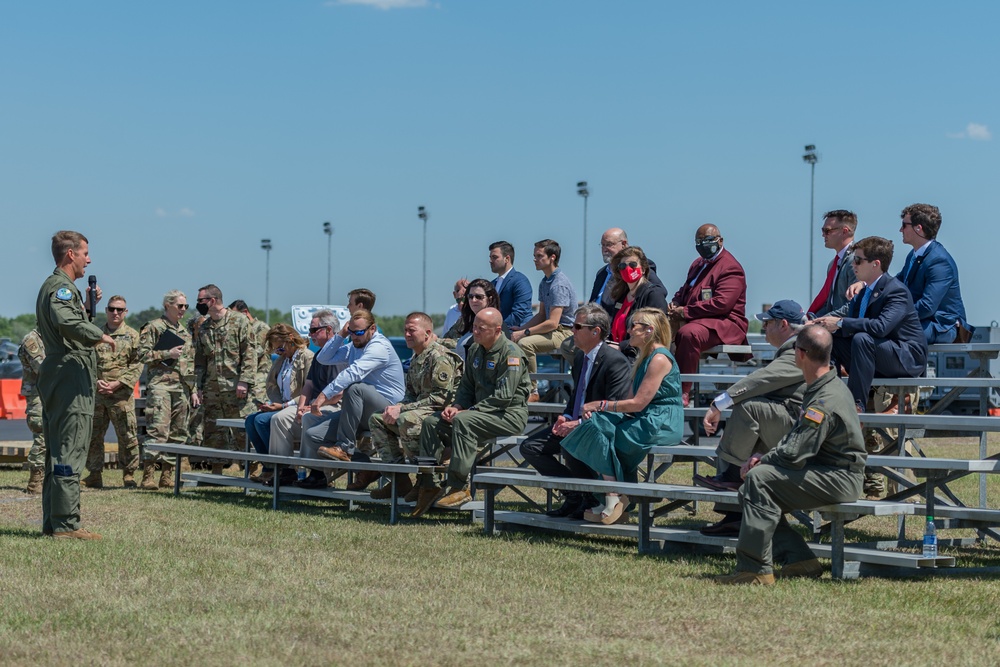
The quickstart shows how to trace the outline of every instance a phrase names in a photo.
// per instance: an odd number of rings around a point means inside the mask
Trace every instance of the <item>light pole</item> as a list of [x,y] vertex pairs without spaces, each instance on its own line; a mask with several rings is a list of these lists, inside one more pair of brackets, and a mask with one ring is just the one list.
[[428,214],[424,206],[418,206],[418,218],[423,221],[423,291],[422,308],[423,312],[427,312],[426,300],[427,258],[427,226]]
[[328,261],[326,303],[328,306],[331,302],[331,277],[332,255],[332,237],[334,230],[330,222],[323,222],[323,229],[324,233],[328,238]]
[[269,257],[272,246],[270,239],[261,239],[261,249],[265,250],[266,254],[265,293],[265,322],[269,325]]
[[815,166],[819,159],[816,150],[816,146],[811,144],[804,147],[806,152],[801,158],[810,165],[811,169],[810,219],[809,252],[809,290],[808,299],[814,296],[813,284],[814,278],[814,236],[815,232],[814,217]]
[[587,181],[581,181],[577,183],[577,194],[584,198],[583,234],[583,269],[584,277],[582,285],[588,284],[588,278],[586,257],[587,251],[587,223],[588,201],[590,190]]

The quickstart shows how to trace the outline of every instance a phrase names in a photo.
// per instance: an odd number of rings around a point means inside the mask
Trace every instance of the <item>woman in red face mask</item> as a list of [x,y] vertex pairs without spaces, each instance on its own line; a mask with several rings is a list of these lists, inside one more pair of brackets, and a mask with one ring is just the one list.
[[611,259],[612,279],[610,286],[610,292],[614,302],[613,308],[608,311],[612,321],[610,341],[618,344],[621,351],[634,360],[637,350],[628,344],[629,334],[628,322],[630,314],[641,308],[649,307],[658,309],[667,314],[667,300],[664,288],[651,282],[647,278],[649,267],[647,258],[640,246],[630,246],[622,249]]

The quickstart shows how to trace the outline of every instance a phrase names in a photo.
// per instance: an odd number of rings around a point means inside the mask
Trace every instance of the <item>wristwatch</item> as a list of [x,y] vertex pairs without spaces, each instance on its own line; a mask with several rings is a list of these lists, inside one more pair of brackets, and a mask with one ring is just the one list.
[[530,336],[530,328],[525,328],[523,331],[525,336]]

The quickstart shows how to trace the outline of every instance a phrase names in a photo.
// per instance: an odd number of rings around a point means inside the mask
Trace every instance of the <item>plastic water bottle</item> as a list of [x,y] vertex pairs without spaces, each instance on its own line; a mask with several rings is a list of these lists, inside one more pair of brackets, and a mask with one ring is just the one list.
[[933,520],[933,516],[927,516],[923,538],[923,558],[937,558],[937,536],[936,527]]
[[305,480],[307,476],[306,468],[302,467],[297,467],[297,480],[301,481]]

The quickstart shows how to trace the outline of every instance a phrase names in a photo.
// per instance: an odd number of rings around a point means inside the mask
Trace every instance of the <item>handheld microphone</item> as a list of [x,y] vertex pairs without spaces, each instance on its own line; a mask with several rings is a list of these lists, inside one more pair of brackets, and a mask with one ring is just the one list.
[[87,302],[89,314],[89,320],[93,321],[96,312],[97,294],[96,296],[97,288],[97,279],[95,275],[90,275],[88,279],[89,291]]

